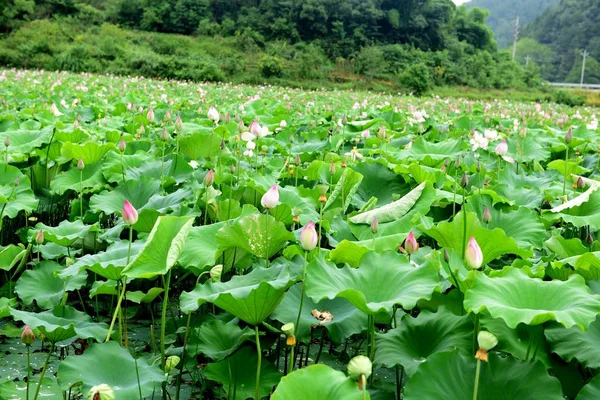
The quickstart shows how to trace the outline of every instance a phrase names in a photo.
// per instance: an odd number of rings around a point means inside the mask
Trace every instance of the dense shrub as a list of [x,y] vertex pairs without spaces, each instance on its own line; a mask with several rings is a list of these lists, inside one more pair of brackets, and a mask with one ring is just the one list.
[[554,93],[553,100],[557,103],[566,105],[571,106],[582,106],[585,102],[585,98],[582,96],[573,94],[565,90],[559,90]]
[[420,96],[430,91],[433,86],[431,75],[427,66],[422,63],[414,64],[407,68],[400,76],[399,80],[401,85],[409,90],[416,95]]
[[283,73],[283,62],[281,58],[274,56],[264,55],[260,61],[258,67],[262,76],[266,78],[277,77],[281,77]]

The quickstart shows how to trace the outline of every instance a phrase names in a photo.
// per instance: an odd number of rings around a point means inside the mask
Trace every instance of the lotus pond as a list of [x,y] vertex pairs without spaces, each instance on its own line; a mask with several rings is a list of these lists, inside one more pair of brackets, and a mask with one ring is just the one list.
[[600,184],[597,110],[567,108],[552,104],[489,103],[351,92],[305,91],[264,86],[209,85],[130,78],[0,69],[0,399],[248,399],[447,399],[561,399],[596,400],[600,398]]

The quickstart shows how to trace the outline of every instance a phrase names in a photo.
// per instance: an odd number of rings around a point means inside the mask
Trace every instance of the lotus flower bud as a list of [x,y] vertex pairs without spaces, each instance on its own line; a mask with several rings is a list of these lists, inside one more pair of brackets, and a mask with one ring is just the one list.
[[409,255],[413,254],[417,252],[419,248],[419,244],[416,240],[414,233],[410,231],[405,241],[404,246],[404,247],[406,251]]
[[370,229],[373,234],[377,233],[378,227],[378,221],[377,217],[374,217],[371,223]]
[[35,237],[35,241],[37,245],[40,245],[44,243],[44,234],[43,230],[40,229],[37,233]]
[[523,139],[525,139],[527,135],[527,129],[528,128],[524,127],[519,130],[519,136]]
[[164,118],[166,121],[170,121],[172,117],[172,113],[171,109],[168,109],[166,113],[165,114]]
[[221,279],[222,274],[223,270],[223,266],[224,265],[220,264],[219,265],[215,265],[209,272],[210,278],[213,282],[219,282]]
[[238,129],[241,133],[242,132],[245,130],[245,125],[243,121],[244,120],[240,120],[238,124]]
[[168,357],[165,362],[165,368],[164,370],[167,374],[174,368],[178,365],[180,361],[180,357],[175,355]]
[[294,159],[295,165],[298,166],[302,163],[301,162],[300,158],[298,154],[297,153]]
[[148,122],[152,123],[153,121],[154,123],[155,115],[154,117],[154,112],[152,108],[150,108],[146,115]]
[[225,115],[224,122],[225,123],[229,123],[231,119],[231,117],[230,113],[228,113]]
[[457,157],[455,161],[455,168],[459,168],[460,166],[460,157]]
[[360,355],[351,359],[347,366],[347,371],[350,378],[354,380],[358,380],[364,375],[365,379],[369,378],[372,372],[372,365],[371,361],[367,356]]
[[7,149],[9,147],[11,142],[10,137],[7,136],[4,141],[4,144]]
[[21,337],[22,342],[26,345],[31,345],[36,341],[36,337],[29,325],[25,325]]
[[346,114],[344,114],[341,120],[341,122],[344,126],[345,125],[348,123],[348,119]]
[[492,220],[492,215],[490,210],[489,207],[486,207],[483,214],[482,219],[484,223],[489,224]]
[[169,139],[170,136],[166,128],[163,128],[162,132],[161,133],[161,139],[164,143],[165,142]]
[[295,329],[295,324],[293,323],[286,323],[288,324],[284,324],[281,328],[282,332],[286,335],[286,345],[291,346],[295,346],[296,342],[295,333],[294,335]]
[[181,131],[183,127],[183,123],[182,122],[181,117],[182,116],[178,115],[176,120],[175,122],[175,126],[178,131]]
[[500,144],[499,143],[495,149],[495,153],[499,156],[501,157],[505,156],[508,150],[508,146],[506,140],[502,140]]
[[123,139],[122,138],[118,144],[118,148],[121,153],[124,153],[126,150],[127,145],[125,140]]
[[367,130],[365,130],[361,133],[361,137],[364,139],[366,139],[370,138],[370,132],[367,128]]
[[214,107],[210,107],[207,114],[208,118],[213,121],[214,121],[216,125],[218,123],[220,119],[220,115],[218,111]]
[[115,400],[115,396],[114,391],[111,387],[106,384],[100,384],[92,387],[88,393],[88,400]]
[[302,246],[305,251],[311,251],[317,246],[318,240],[318,235],[315,229],[315,224],[311,220],[302,230],[300,236],[300,241]]
[[575,184],[575,188],[576,188],[580,189],[585,187],[585,184],[582,177],[580,175],[577,180]]
[[212,169],[210,169],[206,174],[204,177],[203,182],[203,183],[205,187],[212,186],[212,185],[214,181],[214,173]]
[[264,208],[271,209],[277,206],[279,202],[279,195],[278,188],[277,184],[275,184],[262,196],[261,200],[261,204]]
[[468,266],[473,269],[480,269],[482,265],[483,261],[483,255],[480,247],[477,242],[472,235],[465,251],[465,261]]
[[128,200],[125,200],[123,205],[122,212],[123,219],[125,223],[131,226],[136,224],[138,220],[138,212]]
[[589,233],[588,233],[586,237],[586,239],[585,239],[587,244],[590,245],[592,244],[594,240],[593,236]]
[[85,166],[83,159],[79,159],[77,164],[77,168],[80,170],[82,170],[86,167]]
[[444,259],[446,263],[449,263],[450,260],[450,256],[447,250],[445,248],[444,250]]
[[469,179],[466,173],[467,172],[463,172],[463,174],[460,181],[460,186],[464,188],[466,188],[467,187],[469,183]]
[[250,126],[249,129],[251,134],[257,137],[261,136],[262,128],[258,122],[257,121],[253,121]]
[[387,131],[385,126],[383,125],[382,125],[379,130],[378,133],[378,138],[384,140],[382,139],[386,139],[387,135]]
[[566,144],[570,144],[572,141],[573,137],[572,128],[569,128],[569,129],[565,135],[564,138],[564,140]]
[[329,167],[329,171],[330,175],[334,175],[336,170],[336,166],[334,162],[331,162]]

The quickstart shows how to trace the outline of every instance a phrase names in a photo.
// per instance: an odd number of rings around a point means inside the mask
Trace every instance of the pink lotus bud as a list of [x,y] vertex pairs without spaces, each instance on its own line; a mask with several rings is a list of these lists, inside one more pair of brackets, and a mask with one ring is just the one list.
[[4,141],[5,148],[6,147],[8,148],[9,147],[11,142],[10,137],[7,136]]
[[86,167],[85,166],[83,159],[79,159],[77,164],[77,168],[80,170],[82,170]]
[[39,245],[43,244],[44,242],[44,235],[43,230],[40,229],[36,235],[35,240],[36,244]]
[[287,127],[287,123],[286,120],[281,120],[280,123],[280,128],[282,128],[282,129]]
[[250,126],[249,129],[251,134],[257,137],[261,136],[262,128],[258,122],[257,121],[253,121]]
[[27,345],[31,345],[36,341],[36,337],[29,325],[26,325],[23,330],[21,337],[22,342]]
[[308,251],[312,251],[317,245],[318,241],[318,235],[315,228],[315,224],[311,220],[302,230],[300,236],[300,241],[302,246],[304,250]]
[[183,127],[183,124],[180,115],[178,115],[176,120],[175,122],[175,126],[178,131],[181,131]]
[[364,139],[366,139],[370,138],[370,133],[368,129],[366,130],[361,133],[361,137]]
[[502,140],[500,144],[499,143],[495,149],[495,153],[500,157],[505,156],[508,150],[508,146],[506,140]]
[[123,220],[124,220],[126,224],[131,225],[135,225],[138,220],[138,212],[128,200],[125,200],[122,211]]
[[148,122],[154,122],[155,116],[154,117],[154,112],[152,108],[151,107],[147,113],[147,118]]
[[471,236],[467,247],[465,251],[465,261],[468,266],[473,269],[480,269],[482,265],[483,261],[483,255],[481,249],[478,244],[474,237]]
[[334,175],[336,170],[336,166],[334,162],[331,162],[329,168],[329,173],[332,175]]
[[121,153],[124,153],[126,150],[127,145],[125,140],[123,139],[121,139],[118,145],[118,148]]
[[170,121],[172,117],[172,113],[171,109],[168,109],[166,113],[165,114],[164,118],[166,121]]
[[408,235],[405,241],[404,247],[406,251],[409,255],[413,254],[418,251],[419,247],[419,246],[418,242],[417,242],[413,232],[411,230]]
[[298,166],[302,163],[301,162],[300,158],[298,154],[296,154],[295,158],[295,162],[296,166]]
[[207,114],[208,118],[216,123],[218,123],[220,119],[220,115],[218,111],[213,107],[210,107]]
[[279,195],[278,188],[277,184],[275,184],[262,196],[261,200],[261,204],[264,208],[271,209],[277,206],[279,202]]
[[171,137],[166,129],[167,128],[163,128],[162,132],[161,133],[161,140],[165,142]]
[[564,140],[566,144],[570,144],[572,141],[573,137],[572,128],[569,128],[569,129],[565,135]]
[[370,227],[371,229],[371,231],[374,235],[377,232],[378,228],[378,220],[375,216],[374,219],[373,219]]
[[384,140],[382,139],[386,139],[387,135],[387,131],[385,126],[383,125],[382,125],[379,130],[378,133],[378,138]]
[[465,188],[467,187],[469,183],[469,179],[465,171],[462,176],[460,181],[460,185],[461,187]]
[[203,182],[205,187],[212,186],[212,185],[214,181],[214,173],[212,169],[210,169],[205,176]]
[[492,215],[490,211],[489,207],[486,207],[483,214],[482,219],[484,223],[489,224],[492,220]]

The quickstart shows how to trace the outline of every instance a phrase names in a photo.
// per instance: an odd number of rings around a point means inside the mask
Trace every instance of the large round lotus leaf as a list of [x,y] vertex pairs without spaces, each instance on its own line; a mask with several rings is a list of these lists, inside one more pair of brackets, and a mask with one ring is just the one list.
[[214,360],[219,361],[236,351],[247,339],[254,338],[255,332],[251,329],[245,326],[243,330],[236,323],[227,323],[220,320],[216,319],[209,322],[201,324],[200,327],[193,329],[190,335],[186,348],[188,352],[194,356],[201,353]]
[[[18,381],[7,381],[0,385],[0,398],[6,400],[22,400],[26,399],[26,382],[22,380]],[[38,398],[46,400],[63,400],[63,394],[54,377],[50,378],[47,374],[43,379]],[[29,399],[33,400],[35,395],[36,388],[39,381],[38,376],[33,376],[30,384]]]
[[400,322],[398,327],[390,330],[386,333],[376,335],[376,352],[375,363],[389,368],[398,365],[403,366],[408,376],[413,375],[421,364],[434,354],[455,349],[461,354],[467,355],[472,353],[473,339],[473,324],[469,316],[456,316],[443,308],[435,314],[424,310],[417,318],[412,318],[408,314]]
[[550,343],[552,351],[568,362],[575,359],[581,363],[584,367],[595,369],[600,367],[600,318],[596,318],[587,331],[582,331],[575,327],[567,329],[562,326],[558,325],[550,327],[545,330],[545,336]]
[[28,235],[31,242],[39,230],[43,230],[45,240],[67,247],[70,246],[78,240],[86,238],[90,231],[96,231],[98,230],[97,226],[91,225],[86,225],[80,220],[72,222],[64,220],[56,227],[51,227],[39,222],[35,227],[35,229],[30,229]]
[[[204,371],[206,378],[221,383],[227,394],[233,398],[233,393],[236,393],[236,398],[242,399],[253,398],[255,393],[256,383],[257,354],[253,347],[245,346],[223,361],[208,364]],[[261,365],[261,377],[259,391],[261,398],[267,396],[275,385],[279,382],[281,375],[277,370],[273,364],[263,358]]]
[[86,314],[78,311],[72,307],[68,306],[58,306],[51,310],[38,313],[22,311],[14,309],[9,310],[14,319],[22,321],[33,329],[38,329],[50,342],[56,342],[69,339],[76,336],[83,339],[90,338],[101,340],[105,338],[107,334],[108,328],[105,323],[94,323],[90,317]]
[[81,288],[86,282],[87,275],[85,271],[81,271],[77,274],[68,276],[64,279],[58,277],[57,273],[64,268],[60,264],[50,261],[44,261],[36,266],[34,270],[28,270],[23,273],[15,285],[15,291],[26,305],[31,305],[35,299],[37,306],[43,309],[50,309],[57,305],[61,300],[66,291],[71,291]]
[[[367,325],[367,316],[343,298],[338,298],[331,300],[324,300],[317,303],[313,302],[311,298],[305,295],[302,313],[296,335],[298,341],[306,341],[310,339],[311,327],[322,325],[327,331],[327,335],[329,339],[336,343],[341,343],[351,335],[360,333],[366,329]],[[296,284],[286,292],[283,300],[270,317],[279,321],[283,324],[296,321],[298,313],[301,290],[301,284]],[[333,318],[330,322],[322,322],[315,318],[312,313],[313,309],[322,312],[330,312]]]
[[316,364],[296,371],[282,378],[280,382],[272,396],[272,400],[297,400],[301,399],[322,400],[357,400],[370,399],[369,392],[364,393],[365,397],[355,381],[347,377],[343,372],[335,370],[330,367],[323,364]]
[[160,391],[161,382],[165,379],[164,373],[156,366],[148,364],[144,359],[134,359],[128,350],[111,341],[111,342],[94,344],[81,355],[75,355],[69,356],[62,361],[59,367],[57,376],[60,386],[65,389],[76,383],[82,382],[84,396],[95,385],[106,384],[113,388],[117,400],[139,400],[140,389],[143,397],[150,396],[156,391]]
[[490,278],[482,273],[478,273],[474,287],[466,292],[464,304],[467,311],[477,313],[487,310],[490,315],[495,318],[502,318],[508,326],[514,329],[520,323],[531,325],[537,325],[549,321],[556,321],[567,327],[576,325],[584,331],[596,317],[600,310],[600,296],[591,294],[582,277],[578,275],[573,275],[566,281],[543,281],[539,279],[529,278],[525,272],[511,267],[502,277]]
[[69,190],[72,190],[78,193],[82,190],[89,189],[95,190],[100,189],[105,182],[102,173],[102,163],[95,164],[86,164],[84,169],[81,171],[77,168],[73,167],[66,171],[56,176],[51,182],[51,187],[52,191],[60,195]]
[[586,386],[585,385],[576,398],[576,400],[596,400],[600,399],[600,375],[596,375]]
[[[8,166],[0,164],[0,208],[4,208],[3,216],[10,218],[15,218],[20,211],[25,211],[30,213],[37,208],[39,201],[34,194],[31,188],[31,182],[28,176],[24,175],[18,168],[8,165]],[[14,186],[18,178],[18,186]]]
[[247,275],[235,276],[228,282],[209,282],[203,285],[198,285],[193,291],[181,293],[181,310],[186,313],[197,310],[200,305],[206,302],[210,302],[250,324],[256,325],[265,320],[275,309],[282,299],[285,292],[296,281],[297,276],[291,273],[289,265],[273,265],[269,268],[256,268]]
[[23,129],[19,130],[11,130],[0,132],[0,141],[3,143],[6,138],[10,138],[10,144],[9,151],[11,155],[18,154],[27,154],[36,148],[41,147],[45,144],[48,144],[51,140],[53,133],[53,127],[49,126],[43,129],[27,130]]
[[[509,356],[504,358],[490,352],[488,363],[482,363],[478,394],[477,399],[484,400],[492,399],[497,400],[562,400],[561,386],[558,380],[549,376],[543,364],[539,362],[525,362],[519,361]],[[416,373],[411,377],[405,387],[404,394],[404,400],[459,400],[472,399],[473,395],[476,360],[474,356],[465,356],[454,351],[434,354],[418,368]]]
[[432,265],[426,264],[417,267],[409,262],[405,257],[394,252],[377,253],[369,252],[363,256],[358,269],[348,267],[340,268],[317,259],[310,263],[307,268],[307,295],[317,302],[325,299],[344,298],[365,313],[373,315],[381,311],[391,311],[393,305],[399,304],[405,309],[412,309],[419,299],[430,299],[432,294],[439,284],[438,273]]

